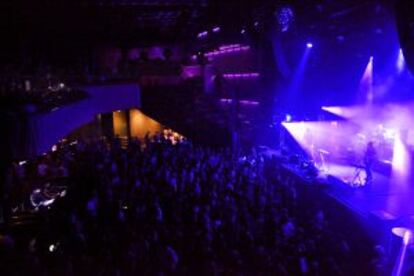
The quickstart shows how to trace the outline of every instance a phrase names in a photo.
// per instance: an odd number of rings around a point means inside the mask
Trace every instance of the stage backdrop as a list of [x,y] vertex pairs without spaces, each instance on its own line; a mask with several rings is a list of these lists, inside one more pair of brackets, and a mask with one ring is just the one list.
[[138,84],[119,84],[117,85],[93,86],[82,87],[82,89],[88,92],[89,98],[59,108],[59,109],[43,114],[37,114],[31,118],[30,129],[30,134],[27,141],[30,145],[31,150],[29,155],[39,155],[47,151],[59,140],[63,138],[76,128],[88,123],[92,121],[97,114],[109,112],[122,109],[141,108],[141,103],[140,90]]

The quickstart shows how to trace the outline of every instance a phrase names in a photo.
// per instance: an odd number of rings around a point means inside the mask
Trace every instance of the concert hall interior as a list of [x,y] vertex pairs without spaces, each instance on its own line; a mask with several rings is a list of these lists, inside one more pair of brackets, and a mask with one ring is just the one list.
[[228,275],[414,275],[414,2],[410,0],[44,0],[40,1],[1,1],[0,6],[0,124],[0,275],[9,275]]

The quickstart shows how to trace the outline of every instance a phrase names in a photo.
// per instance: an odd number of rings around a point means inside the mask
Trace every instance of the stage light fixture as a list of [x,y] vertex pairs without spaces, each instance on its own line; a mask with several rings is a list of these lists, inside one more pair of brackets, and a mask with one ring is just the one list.
[[212,30],[212,32],[216,33],[220,32],[221,28],[217,26],[218,27],[214,27]]
[[292,120],[292,116],[290,114],[286,114],[285,117],[285,122],[291,122]]
[[306,44],[307,49],[308,48],[309,49],[313,48],[313,43],[309,42]]
[[397,67],[398,73],[400,73],[404,70],[405,64],[405,60],[403,52],[402,48],[401,50],[400,48],[399,52],[396,65]]

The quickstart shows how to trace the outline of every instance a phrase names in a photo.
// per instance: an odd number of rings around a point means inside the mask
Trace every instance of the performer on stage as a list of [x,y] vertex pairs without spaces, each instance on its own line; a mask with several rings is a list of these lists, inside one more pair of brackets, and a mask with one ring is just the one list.
[[374,163],[377,158],[377,154],[376,150],[372,141],[370,141],[367,145],[364,157],[364,162],[366,174],[365,184],[371,184],[373,176],[372,175],[372,167]]

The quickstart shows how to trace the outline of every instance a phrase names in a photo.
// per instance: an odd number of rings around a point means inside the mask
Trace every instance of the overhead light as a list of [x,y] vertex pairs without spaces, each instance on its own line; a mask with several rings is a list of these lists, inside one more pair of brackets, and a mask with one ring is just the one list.
[[221,32],[219,31],[221,30],[220,27],[215,27],[211,30],[215,33]]

